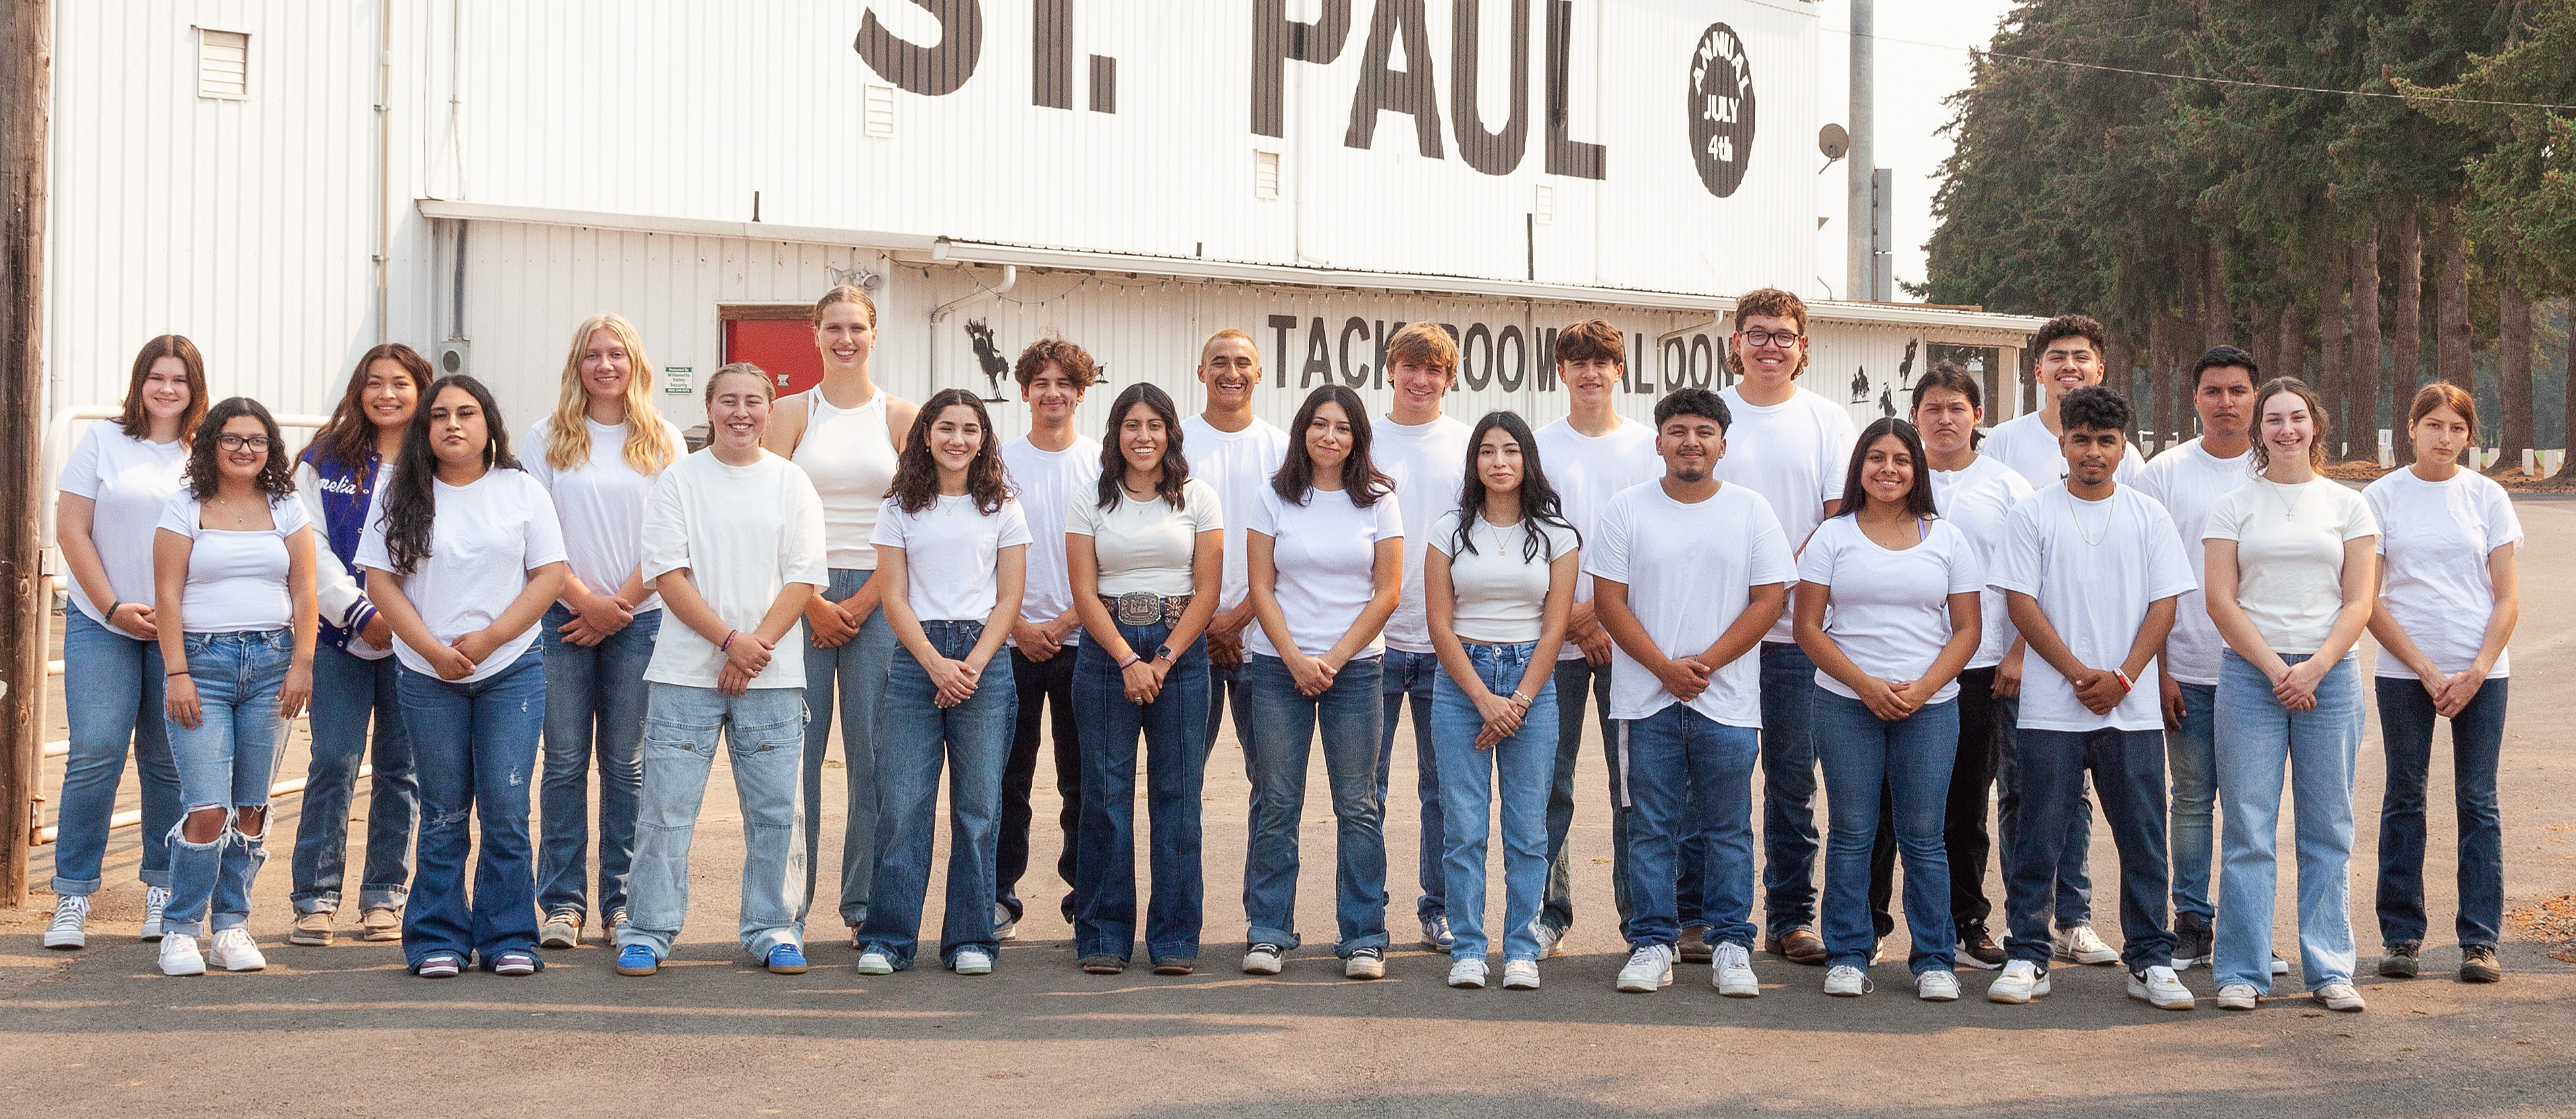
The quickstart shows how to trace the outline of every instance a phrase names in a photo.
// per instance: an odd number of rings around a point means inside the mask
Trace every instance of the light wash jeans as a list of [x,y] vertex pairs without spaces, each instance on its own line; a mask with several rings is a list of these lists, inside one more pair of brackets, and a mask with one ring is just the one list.
[[[958,950],[969,947],[995,951],[994,912],[1002,777],[1010,748],[1015,692],[1009,657],[998,654],[985,666],[973,695],[953,707],[938,707],[934,683],[915,657],[906,652],[896,658],[876,721],[878,807],[874,847],[878,857],[868,895],[871,905],[856,937],[865,950],[885,952],[899,971],[913,965],[931,869],[940,777],[944,764],[949,780],[949,849],[939,956],[950,967]],[[927,641],[945,658],[963,659],[984,632],[981,621],[922,621]]]
[[97,623],[75,606],[65,609],[65,664],[77,667],[81,686],[65,688],[70,747],[58,801],[53,892],[63,896],[88,896],[101,887],[106,844],[130,745],[141,785],[141,858],[139,879],[148,886],[171,886],[169,837],[180,816],[180,777],[172,757],[165,718],[165,670],[157,642],[130,638]]
[[[1490,946],[1486,926],[1488,824],[1499,777],[1505,884],[1503,952],[1505,960],[1537,960],[1540,949],[1535,928],[1548,878],[1548,805],[1558,754],[1558,708],[1553,680],[1539,688],[1516,733],[1484,750],[1474,744],[1485,723],[1466,692],[1444,670],[1435,678],[1430,730],[1440,759],[1439,776],[1445,833],[1442,863],[1453,939],[1452,960],[1483,960]],[[1495,695],[1507,697],[1518,690],[1537,643],[1463,645],[1479,681]]]
[[[2354,767],[2363,730],[2364,707],[2356,657],[2349,654],[2318,681],[2315,708],[2293,714],[2279,703],[2264,672],[2230,650],[2224,653],[2216,701],[2218,774],[2222,816],[2220,885],[2213,967],[2219,986],[2242,983],[2268,994],[2271,983],[2269,962],[2278,876],[2277,833],[2285,771],[2292,790],[2297,871],[2297,905],[2302,977],[2309,991],[2351,980],[2357,961],[2350,920],[2348,874],[2354,828],[2353,805]],[[2292,666],[2306,657],[2288,656]]]
[[[881,610],[871,612],[851,640],[831,649],[805,642],[807,720],[801,772],[805,832],[805,894],[797,914],[801,923],[815,898],[822,819],[823,770],[837,711],[841,732],[846,796],[837,908],[845,927],[856,928],[865,921],[876,860],[878,805],[873,744],[878,709],[901,648]],[[874,571],[834,568],[822,597],[840,603],[858,593]]]
[[[1142,929],[1149,960],[1196,959],[1203,929],[1202,798],[1208,667],[1203,639],[1179,651],[1154,702],[1141,705],[1126,700],[1123,674],[1097,642],[1087,641],[1058,655],[1074,658],[1071,709],[1083,728],[1077,896],[1083,901],[1074,925],[1077,956],[1107,955],[1129,960],[1138,934],[1136,875],[1136,795],[1140,737],[1144,743],[1150,893]],[[1143,626],[1118,624],[1119,633],[1131,649],[1150,652],[1170,637],[1169,621]]]
[[2186,711],[2177,729],[2166,732],[2167,760],[2171,788],[2169,837],[2174,921],[2177,927],[2209,928],[2215,918],[2211,892],[2215,815],[2218,780],[2215,739],[2216,685],[2179,684]]
[[643,776],[638,752],[646,712],[647,688],[643,675],[651,659],[663,615],[660,609],[635,614],[628,625],[595,646],[573,645],[558,631],[574,617],[564,606],[551,606],[540,623],[548,699],[543,743],[537,876],[539,912],[585,914],[589,910],[590,773],[595,759],[600,776],[598,799],[598,913],[607,925],[628,905],[627,879],[634,851],[638,798]]
[[1385,948],[1389,941],[1386,925],[1386,860],[1376,774],[1382,704],[1379,657],[1348,661],[1321,695],[1303,696],[1281,658],[1251,653],[1240,675],[1239,686],[1249,693],[1247,763],[1253,769],[1253,796],[1243,889],[1249,941],[1298,947],[1294,913],[1299,862],[1298,845],[1310,762],[1319,732],[1336,820],[1336,954],[1346,957],[1360,948]]
[[[451,682],[403,668],[397,685],[406,725],[412,734],[422,802],[415,881],[402,932],[407,965],[414,970],[432,953],[477,954],[486,970],[500,953],[522,952],[544,965],[535,948],[538,926],[529,820],[546,700],[543,650],[533,644],[516,662],[487,678],[470,682]],[[469,845],[476,860],[470,896],[466,880]]]
[[396,691],[400,665],[392,655],[369,660],[324,645],[316,649],[309,725],[312,735],[308,773],[292,851],[293,904],[298,912],[338,912],[345,875],[348,822],[362,757],[373,764],[365,857],[359,890],[360,909],[401,908],[408,895],[419,799],[410,739],[402,721]]
[[[264,844],[270,822],[263,817],[259,835],[242,834],[233,815],[238,808],[266,808],[284,726],[276,705],[294,651],[291,631],[283,630],[184,634],[183,645],[202,709],[197,728],[168,723],[169,742],[179,771],[182,820],[167,833],[172,855],[172,886],[163,926],[166,935],[193,936],[207,925],[210,906],[213,931],[244,927],[250,912],[250,890],[267,857]],[[216,838],[204,843],[191,842],[184,835],[186,811],[220,808],[225,816]]]
[[1952,918],[1948,862],[1943,833],[1952,767],[1958,747],[1958,700],[1929,704],[1900,720],[1881,720],[1863,702],[1817,687],[1811,727],[1828,794],[1829,817],[1822,915],[1829,964],[1868,968],[1876,936],[1868,895],[1873,844],[1880,830],[1882,799],[1892,804],[1894,836],[1904,865],[1904,911],[1912,938],[1908,964],[1913,973],[1954,970],[1956,928]]
[[1440,855],[1446,834],[1438,773],[1438,755],[1431,728],[1434,679],[1442,674],[1436,655],[1387,648],[1379,659],[1383,708],[1376,771],[1376,794],[1381,822],[1388,793],[1398,716],[1409,708],[1417,763],[1417,801],[1420,806],[1420,837],[1417,849],[1417,880],[1421,893],[1417,900],[1417,918],[1425,923],[1442,917],[1446,911]]
[[649,690],[643,748],[643,775],[630,888],[630,919],[615,932],[619,945],[645,944],[657,960],[667,959],[688,910],[690,849],[721,733],[726,739],[738,806],[742,815],[745,855],[741,876],[738,929],[741,945],[754,959],[765,960],[775,946],[803,944],[797,890],[803,858],[801,802],[798,786],[805,715],[802,688],[752,688],[730,697],[713,688],[652,683]]
[[[1674,945],[1687,914],[1707,922],[1709,943],[1753,947],[1751,913],[1755,878],[1750,781],[1765,738],[1760,730],[1718,723],[1680,703],[1672,703],[1644,719],[1620,721],[1614,747],[1614,773],[1620,784],[1619,810],[1628,813],[1629,895],[1635,910],[1623,929],[1631,946]],[[1692,849],[1700,850],[1705,902],[1697,911],[1684,909],[1679,890]]]

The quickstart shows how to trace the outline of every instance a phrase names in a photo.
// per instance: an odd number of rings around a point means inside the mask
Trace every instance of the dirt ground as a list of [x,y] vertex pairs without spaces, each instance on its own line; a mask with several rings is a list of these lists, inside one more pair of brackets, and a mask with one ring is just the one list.
[[[1384,982],[1344,982],[1331,955],[1331,819],[1320,776],[1310,784],[1299,907],[1309,943],[1274,980],[1238,974],[1246,781],[1235,745],[1220,742],[1206,786],[1206,967],[1190,978],[1080,974],[1055,905],[1063,888],[1040,870],[1021,886],[1032,916],[992,977],[961,978],[930,967],[879,979],[859,976],[839,928],[813,928],[811,974],[772,977],[738,954],[731,931],[740,843],[726,768],[719,765],[697,843],[692,915],[673,964],[651,979],[619,978],[595,939],[525,980],[477,974],[439,983],[406,976],[396,945],[286,946],[288,856],[299,800],[279,801],[276,855],[256,886],[253,926],[271,961],[265,973],[165,979],[133,932],[141,907],[135,831],[116,833],[86,952],[38,948],[52,858],[40,848],[31,910],[0,914],[0,1061],[15,1115],[531,1115],[1004,1114],[1033,1116],[1878,1115],[1910,1118],[2181,1115],[2341,1118],[2576,1115],[2576,832],[2576,766],[2552,728],[2576,722],[2576,646],[2563,620],[2576,611],[2576,500],[2523,496],[2525,619],[2514,646],[2517,684],[2502,766],[2509,921],[2503,984],[2469,988],[2450,978],[2457,950],[2437,938],[2421,980],[2379,981],[2371,901],[2382,768],[2374,716],[2360,766],[2351,893],[2369,1012],[2332,1016],[2293,996],[2246,1015],[2213,1010],[2207,970],[2184,972],[2204,1008],[2182,1015],[2126,999],[2118,968],[2058,966],[2054,996],[2025,1008],[1982,1002],[1989,973],[1963,972],[1968,999],[1940,1006],[1912,999],[1901,962],[1874,969],[1878,993],[1856,1001],[1824,997],[1821,970],[1760,959],[1761,999],[1719,999],[1696,964],[1650,997],[1611,989],[1624,949],[1612,921],[1601,755],[1586,744],[1575,833],[1578,924],[1538,993],[1446,989],[1446,961],[1411,944],[1418,820],[1409,750],[1400,751],[1387,826],[1395,951]],[[2438,934],[2453,901],[2448,771],[2435,766],[2430,899]],[[2115,862],[2106,828],[2095,829],[2096,927],[2116,945]],[[1052,791],[1040,790],[1032,867],[1051,868],[1058,847]],[[2275,938],[2294,959],[2293,874],[2284,867]],[[837,866],[838,811],[824,820],[825,866]],[[300,743],[284,772],[302,773]]]

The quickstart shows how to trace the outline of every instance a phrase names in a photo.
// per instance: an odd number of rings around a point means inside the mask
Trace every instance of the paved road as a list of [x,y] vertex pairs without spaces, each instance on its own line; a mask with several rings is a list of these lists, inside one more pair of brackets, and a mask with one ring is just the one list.
[[[59,955],[36,947],[42,913],[0,913],[0,1080],[14,1087],[11,1114],[397,1115],[510,1113],[544,1115],[977,1114],[1120,1116],[1862,1114],[1911,1118],[2172,1115],[2355,1118],[2576,1115],[2576,971],[2509,929],[2504,985],[2469,989],[2444,977],[2364,984],[2369,1013],[2331,1016],[2288,998],[2250,1014],[2158,1012],[2124,998],[2117,968],[2057,968],[2054,997],[2020,1009],[1978,1002],[1986,978],[1968,975],[1969,1000],[1937,1006],[1912,1000],[1901,964],[1876,968],[1879,993],[1857,1001],[1823,997],[1820,971],[1770,961],[1759,1001],[1719,999],[1696,967],[1659,995],[1621,995],[1610,989],[1623,949],[1611,923],[1601,763],[1587,752],[1577,827],[1579,926],[1539,993],[1445,989],[1445,960],[1405,945],[1382,983],[1343,982],[1327,948],[1309,946],[1272,981],[1235,974],[1246,783],[1231,741],[1211,764],[1207,802],[1208,969],[1185,979],[1080,975],[1053,905],[1060,888],[1037,880],[1026,934],[987,979],[923,970],[872,980],[851,971],[852,952],[818,928],[812,974],[772,977],[736,955],[730,934],[738,822],[721,766],[698,845],[694,911],[675,964],[653,979],[618,978],[603,947],[554,953],[538,978],[411,979],[392,945],[285,946],[287,866],[282,848],[259,883],[255,922],[273,965],[266,973],[168,980],[129,933],[140,908],[132,832],[119,833],[89,952]],[[2576,719],[2576,690],[2548,683],[2576,670],[2566,619],[2576,603],[2576,502],[2522,502],[2530,537],[2515,713],[2503,756],[2509,908],[2576,891],[2576,770],[2553,732]],[[1310,945],[1329,940],[1331,823],[1318,778],[1302,838],[1311,859],[1299,899]],[[1417,811],[1399,794],[1388,825],[1398,934],[1411,910]],[[2369,905],[2376,813],[2365,809],[2354,861],[2355,928],[2366,953],[2378,943]],[[2097,828],[2098,927],[2116,944],[2112,849]],[[2356,796],[2374,808],[2382,785],[2374,721]],[[2287,870],[2276,935],[2293,943]],[[2436,914],[2452,900],[2447,873],[2431,874]],[[1032,865],[1051,867],[1058,839],[1041,833]],[[2448,814],[2435,812],[2434,850],[2450,846]],[[280,803],[281,837],[296,824],[292,800]],[[2207,1007],[2208,973],[2184,973]],[[1410,760],[1399,760],[1394,788],[1411,789]],[[2427,953],[2436,969],[2457,962],[2446,946]]]

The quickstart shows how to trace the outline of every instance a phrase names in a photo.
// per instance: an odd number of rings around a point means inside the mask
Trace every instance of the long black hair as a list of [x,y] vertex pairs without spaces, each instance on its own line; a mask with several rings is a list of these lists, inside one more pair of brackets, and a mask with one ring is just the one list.
[[901,510],[910,515],[934,506],[940,497],[939,466],[929,446],[933,424],[949,407],[969,407],[981,432],[978,448],[967,469],[968,492],[980,514],[993,515],[1011,495],[988,414],[981,399],[968,389],[946,388],[932,395],[920,408],[913,423],[891,489]]
[[1339,405],[1352,425],[1352,447],[1340,470],[1344,489],[1355,506],[1365,508],[1394,491],[1393,481],[1374,467],[1371,452],[1370,422],[1365,407],[1356,393],[1345,385],[1329,384],[1314,389],[1298,411],[1290,429],[1286,456],[1280,469],[1272,476],[1272,488],[1282,499],[1303,506],[1313,485],[1314,465],[1307,449],[1307,434],[1321,406],[1328,402]]
[[1913,465],[1913,481],[1904,501],[1906,512],[1919,519],[1932,519],[1938,516],[1932,488],[1931,469],[1918,429],[1909,421],[1895,416],[1876,420],[1864,430],[1854,446],[1847,471],[1840,515],[1855,516],[1869,503],[1862,479],[1869,450],[1883,437],[1893,436],[1900,440]]
[[192,496],[201,502],[215,497],[221,479],[217,445],[227,423],[234,418],[248,416],[261,422],[268,445],[266,456],[253,481],[257,489],[272,500],[294,492],[292,464],[278,426],[268,410],[252,398],[236,396],[221,401],[208,410],[189,443],[189,455],[185,479]]
[[1541,465],[1539,449],[1525,421],[1510,409],[1488,412],[1476,425],[1469,440],[1458,507],[1459,518],[1450,554],[1475,552],[1471,529],[1482,517],[1489,491],[1478,470],[1479,450],[1488,433],[1499,427],[1519,444],[1523,457],[1522,478],[1517,491],[1524,534],[1523,551],[1524,563],[1538,559],[1544,552],[1549,563],[1556,559],[1543,527],[1551,524],[1576,535],[1579,544],[1581,535],[1562,514],[1560,497],[1547,480]]
[[[313,436],[299,459],[321,468],[326,457],[363,475],[363,467],[376,448],[376,429],[365,405],[368,375],[376,362],[390,360],[402,369],[416,393],[415,410],[428,406],[426,388],[435,378],[429,362],[407,344],[392,342],[373,346],[361,356],[347,382],[342,398],[324,425]],[[371,476],[356,479],[362,489],[374,483]]]
[[1183,454],[1183,434],[1174,402],[1165,391],[1153,383],[1139,381],[1120,391],[1110,409],[1107,430],[1102,442],[1097,493],[1098,509],[1113,510],[1124,495],[1123,479],[1126,469],[1120,432],[1129,413],[1140,404],[1152,410],[1166,424],[1166,442],[1155,492],[1177,510],[1185,505],[1182,490],[1189,477],[1187,461]]
[[461,373],[438,378],[421,397],[406,431],[395,467],[381,496],[387,550],[397,575],[412,575],[419,561],[431,554],[435,515],[435,486],[438,462],[431,444],[431,415],[438,397],[450,386],[468,394],[480,410],[488,435],[482,461],[488,469],[523,469],[508,448],[507,426],[490,391],[477,378]]

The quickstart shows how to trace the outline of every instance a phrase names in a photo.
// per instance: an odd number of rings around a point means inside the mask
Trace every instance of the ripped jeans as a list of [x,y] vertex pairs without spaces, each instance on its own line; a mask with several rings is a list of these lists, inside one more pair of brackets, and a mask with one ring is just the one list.
[[[546,697],[542,647],[532,643],[518,661],[485,679],[453,683],[403,667],[397,686],[405,724],[412,734],[421,805],[415,876],[402,930],[407,965],[414,969],[430,954],[478,955],[486,969],[501,952],[522,952],[534,957],[538,926],[529,818]],[[471,897],[465,883],[468,846],[478,847]],[[479,823],[478,845],[469,843],[469,824]]]
[[[199,725],[190,729],[170,720],[166,729],[180,779],[181,818],[169,832],[172,892],[163,921],[166,935],[193,936],[206,929],[211,908],[212,931],[244,927],[249,914],[251,885],[267,857],[264,844],[269,824],[263,811],[258,834],[244,834],[236,824],[239,809],[265,809],[285,723],[278,718],[277,701],[292,657],[292,634],[283,630],[184,634],[187,671],[202,705]],[[189,841],[186,835],[188,814],[208,808],[224,814],[218,833],[203,843]]]

